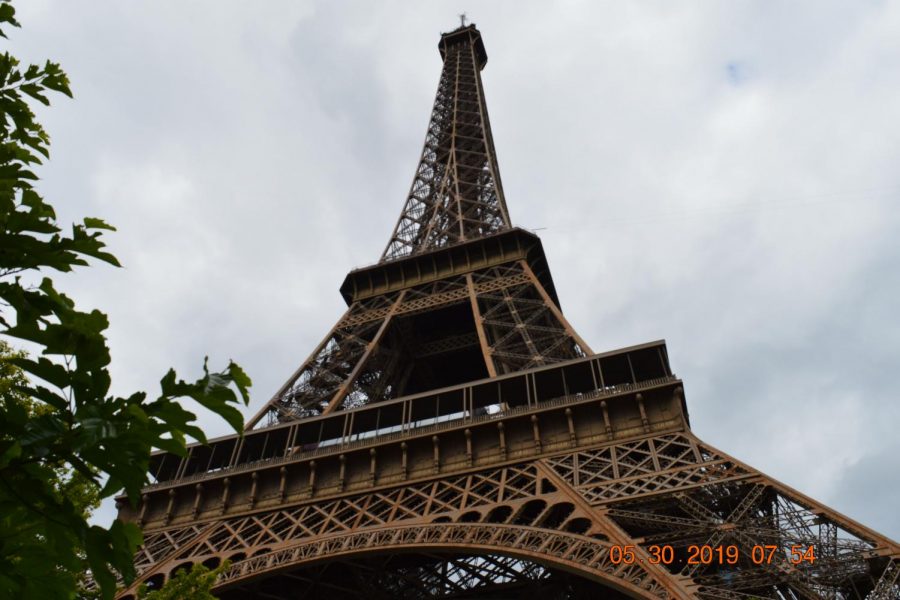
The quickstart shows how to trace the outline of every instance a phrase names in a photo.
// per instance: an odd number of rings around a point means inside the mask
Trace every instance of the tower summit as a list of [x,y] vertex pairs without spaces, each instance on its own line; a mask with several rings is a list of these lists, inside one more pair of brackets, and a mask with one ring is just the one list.
[[249,423],[246,432],[190,446],[186,457],[158,451],[152,458],[152,477],[136,510],[121,502],[119,515],[144,526],[144,544],[135,558],[139,579],[118,597],[133,600],[141,582],[155,589],[181,568],[231,561],[214,590],[223,600],[317,598],[642,598],[887,600],[900,598],[900,545],[699,440],[690,428],[682,381],[672,372],[662,340],[595,354],[563,315],[539,238],[511,224],[502,188],[480,75],[488,59],[479,30],[463,21],[460,27],[440,37],[443,66],[423,150],[399,219],[378,264],[349,272],[339,289],[349,308],[305,361]]
[[461,27],[440,37],[439,48],[444,63],[420,161],[405,205],[389,242],[382,256],[383,262],[473,239],[508,229],[511,225],[501,183],[480,74],[488,59],[480,33],[473,25]]

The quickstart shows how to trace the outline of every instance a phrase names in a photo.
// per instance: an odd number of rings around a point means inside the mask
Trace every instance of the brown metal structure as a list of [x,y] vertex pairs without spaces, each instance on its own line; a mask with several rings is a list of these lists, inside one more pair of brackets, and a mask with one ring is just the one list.
[[[141,578],[118,597],[132,599],[139,584],[158,586],[180,568],[231,561],[216,587],[223,599],[363,598],[643,598],[900,599],[900,545],[700,441],[690,429],[682,383],[672,371],[662,340],[595,355],[563,316],[539,238],[511,225],[501,185],[480,77],[487,58],[480,34],[472,24],[443,35],[439,45],[444,64],[423,153],[405,206],[379,264],[350,272],[340,290],[350,307],[301,367],[251,421],[245,433],[192,446],[186,458],[158,452],[153,458],[153,478],[136,510],[122,503],[119,514],[143,524],[146,539],[135,560]],[[811,554],[797,562],[795,548]]]

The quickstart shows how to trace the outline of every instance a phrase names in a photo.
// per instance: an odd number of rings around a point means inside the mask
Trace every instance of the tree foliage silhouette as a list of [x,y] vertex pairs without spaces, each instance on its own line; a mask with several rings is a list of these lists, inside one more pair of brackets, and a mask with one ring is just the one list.
[[[33,354],[12,353],[3,367],[18,369],[2,384],[7,386],[0,403],[0,596],[24,599],[73,598],[86,571],[105,599],[113,596],[119,580],[126,583],[134,579],[133,555],[142,538],[138,525],[115,520],[108,528],[88,523],[84,502],[71,490],[60,494],[60,472],[64,481],[80,481],[85,491],[103,499],[124,490],[132,504],[138,501],[140,488],[146,483],[151,450],[158,448],[184,455],[188,435],[205,443],[205,436],[196,423],[196,415],[181,404],[187,397],[221,416],[239,433],[244,422],[237,406],[248,401],[249,377],[231,361],[222,372],[210,372],[204,361],[202,378],[192,382],[183,381],[171,370],[162,378],[160,392],[151,399],[142,391],[123,397],[110,394],[110,355],[105,333],[110,323],[100,310],[79,310],[74,301],[56,289],[51,274],[70,272],[97,262],[120,265],[106,248],[102,235],[115,229],[100,219],[85,218],[66,233],[58,223],[53,206],[36,190],[36,169],[49,155],[50,138],[32,111],[33,104],[49,105],[52,93],[72,96],[66,74],[55,62],[24,66],[7,51],[0,56],[0,322],[0,337],[27,343]],[[0,0],[0,33],[5,39],[10,27],[20,27],[9,0]]]

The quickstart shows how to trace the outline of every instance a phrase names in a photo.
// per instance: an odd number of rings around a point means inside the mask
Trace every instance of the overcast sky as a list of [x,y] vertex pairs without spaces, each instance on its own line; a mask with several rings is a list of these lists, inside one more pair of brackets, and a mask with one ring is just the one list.
[[[53,139],[52,161],[40,171],[42,190],[66,222],[88,215],[102,217],[119,228],[108,240],[125,268],[97,267],[62,280],[81,307],[108,311],[116,391],[153,390],[169,365],[194,378],[206,353],[216,367],[233,357],[254,379],[252,414],[271,396],[334,323],[344,308],[337,289],[348,269],[377,261],[404,201],[419,155],[442,63],[435,45],[465,9],[482,32],[490,59],[483,78],[508,206],[515,224],[540,231],[565,313],[596,352],[664,338],[676,373],[684,379],[693,429],[702,439],[897,540],[900,536],[900,408],[897,381],[900,356],[900,2],[566,2],[551,6],[530,2],[228,2],[26,0],[17,3],[22,26],[5,45],[22,58],[59,60],[70,75],[75,96],[39,113]],[[225,423],[203,417],[209,434],[226,433]]]

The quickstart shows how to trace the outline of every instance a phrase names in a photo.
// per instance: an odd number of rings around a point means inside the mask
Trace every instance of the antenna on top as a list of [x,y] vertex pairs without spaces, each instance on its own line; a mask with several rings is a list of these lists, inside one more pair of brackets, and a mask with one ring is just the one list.
[[465,27],[466,25],[466,13],[462,13],[458,16],[460,17],[461,27]]

